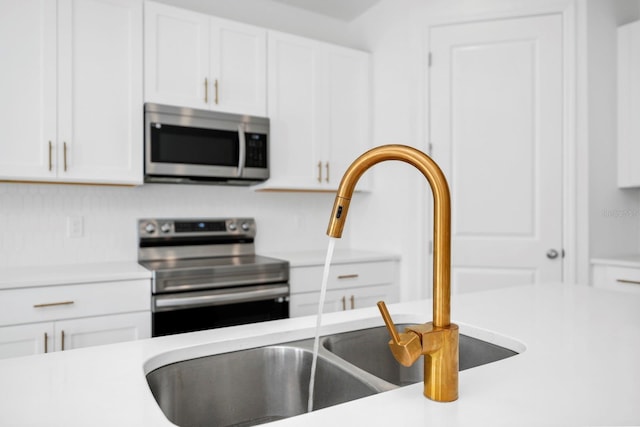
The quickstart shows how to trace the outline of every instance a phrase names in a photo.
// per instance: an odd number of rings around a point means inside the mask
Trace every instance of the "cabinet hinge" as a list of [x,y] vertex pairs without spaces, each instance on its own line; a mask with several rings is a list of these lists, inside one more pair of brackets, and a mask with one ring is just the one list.
[[433,145],[432,143],[428,143],[428,153],[426,153],[430,156],[434,155],[433,154]]
[[428,67],[431,67],[433,63],[432,60],[432,54],[430,51],[428,54]]
[[431,254],[433,253],[433,241],[431,240],[429,240],[428,245],[428,253]]

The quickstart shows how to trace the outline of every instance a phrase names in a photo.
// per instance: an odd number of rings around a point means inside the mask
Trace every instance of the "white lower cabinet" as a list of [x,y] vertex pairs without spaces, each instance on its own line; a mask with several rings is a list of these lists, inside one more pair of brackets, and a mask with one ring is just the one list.
[[[398,261],[390,259],[385,261],[367,262],[356,262],[332,265],[330,270],[325,301],[323,312],[343,311],[360,308],[375,306],[376,302],[382,300],[388,303],[397,302],[398,298],[397,269]],[[317,265],[292,266],[290,272],[290,316],[295,317],[316,314],[318,310],[323,267],[322,263]]]
[[[392,302],[395,298],[396,292],[393,285],[383,285],[352,289],[344,289],[329,291],[326,294],[323,312],[333,312],[373,306],[379,301]],[[290,298],[290,317],[296,317],[317,314],[320,292],[310,292],[312,293],[292,294]]]
[[121,281],[53,286],[4,290],[0,291],[0,358],[23,356],[126,341],[151,337],[150,288],[150,280]]
[[0,358],[14,357],[68,350],[77,348],[121,342],[149,337],[151,320],[150,313],[133,313],[120,315],[103,316],[44,323],[0,327]]
[[640,294],[640,257],[635,257],[637,265],[622,265],[614,260],[609,263],[598,261],[592,261],[593,283],[593,287],[622,292],[626,292]]

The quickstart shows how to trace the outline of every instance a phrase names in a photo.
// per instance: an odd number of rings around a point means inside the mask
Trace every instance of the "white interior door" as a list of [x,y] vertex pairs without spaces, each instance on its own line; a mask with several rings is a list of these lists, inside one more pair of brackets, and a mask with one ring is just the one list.
[[435,149],[434,156],[446,172],[452,192],[452,283],[454,292],[468,292],[490,288],[539,282],[562,280],[562,112],[563,98],[562,75],[562,24],[560,15],[541,16],[498,20],[434,27],[430,33],[431,54],[430,85],[431,139]]

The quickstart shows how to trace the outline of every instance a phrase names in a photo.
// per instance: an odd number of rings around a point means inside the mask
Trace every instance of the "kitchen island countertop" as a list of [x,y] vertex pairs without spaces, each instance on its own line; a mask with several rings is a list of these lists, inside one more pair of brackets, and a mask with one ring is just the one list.
[[[513,357],[461,372],[459,379],[459,399],[451,403],[436,403],[422,397],[422,384],[416,384],[269,424],[275,426],[367,425],[372,426],[407,425],[459,426],[496,425],[574,426],[583,425],[640,425],[640,296],[616,293],[578,285],[547,284],[525,286],[452,296],[452,318],[462,333],[511,348],[521,353]],[[316,316],[310,316],[82,349],[0,361],[0,426],[171,426],[155,402],[146,382],[144,374],[167,363],[212,354],[313,337]],[[323,334],[383,325],[375,307],[323,315]],[[397,323],[429,321],[431,316],[431,300],[389,305],[389,310]]]

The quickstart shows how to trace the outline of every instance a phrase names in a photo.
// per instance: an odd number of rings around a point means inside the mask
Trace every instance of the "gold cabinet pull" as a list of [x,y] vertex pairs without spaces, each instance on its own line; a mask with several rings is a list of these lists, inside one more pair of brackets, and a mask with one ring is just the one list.
[[631,284],[640,284],[640,281],[629,280],[625,279],[618,279],[616,280],[618,283]]
[[205,91],[204,98],[205,104],[209,103],[208,102],[208,79],[209,78],[205,77],[204,82],[204,93]]
[[41,308],[57,306],[70,305],[74,304],[74,301],[63,301],[59,302],[47,303],[35,304],[34,303],[33,308]]
[[322,181],[322,162],[318,162],[318,172],[317,179],[320,184]]
[[359,274],[346,274],[344,275],[338,275],[337,278],[340,279],[354,279],[359,277]]
[[350,300],[351,309],[354,309],[355,307],[355,299],[354,295],[351,295]]
[[345,311],[346,309],[346,298],[344,295],[341,300],[342,304],[342,310]]
[[330,169],[329,162],[326,162],[325,167],[326,165],[326,174],[325,181],[328,183],[330,180]]
[[64,351],[65,349],[65,335],[64,330],[61,330],[61,351]]
[[52,163],[52,142],[50,141],[48,141],[48,170],[51,171],[52,171],[53,166]]
[[67,161],[67,143],[65,142],[63,142],[63,155],[64,171],[66,172],[68,168]]
[[214,101],[216,105],[219,104],[219,86],[218,79],[215,79],[214,82],[214,91],[215,89],[214,97]]
[[48,353],[48,335],[45,331],[44,336],[44,353]]

